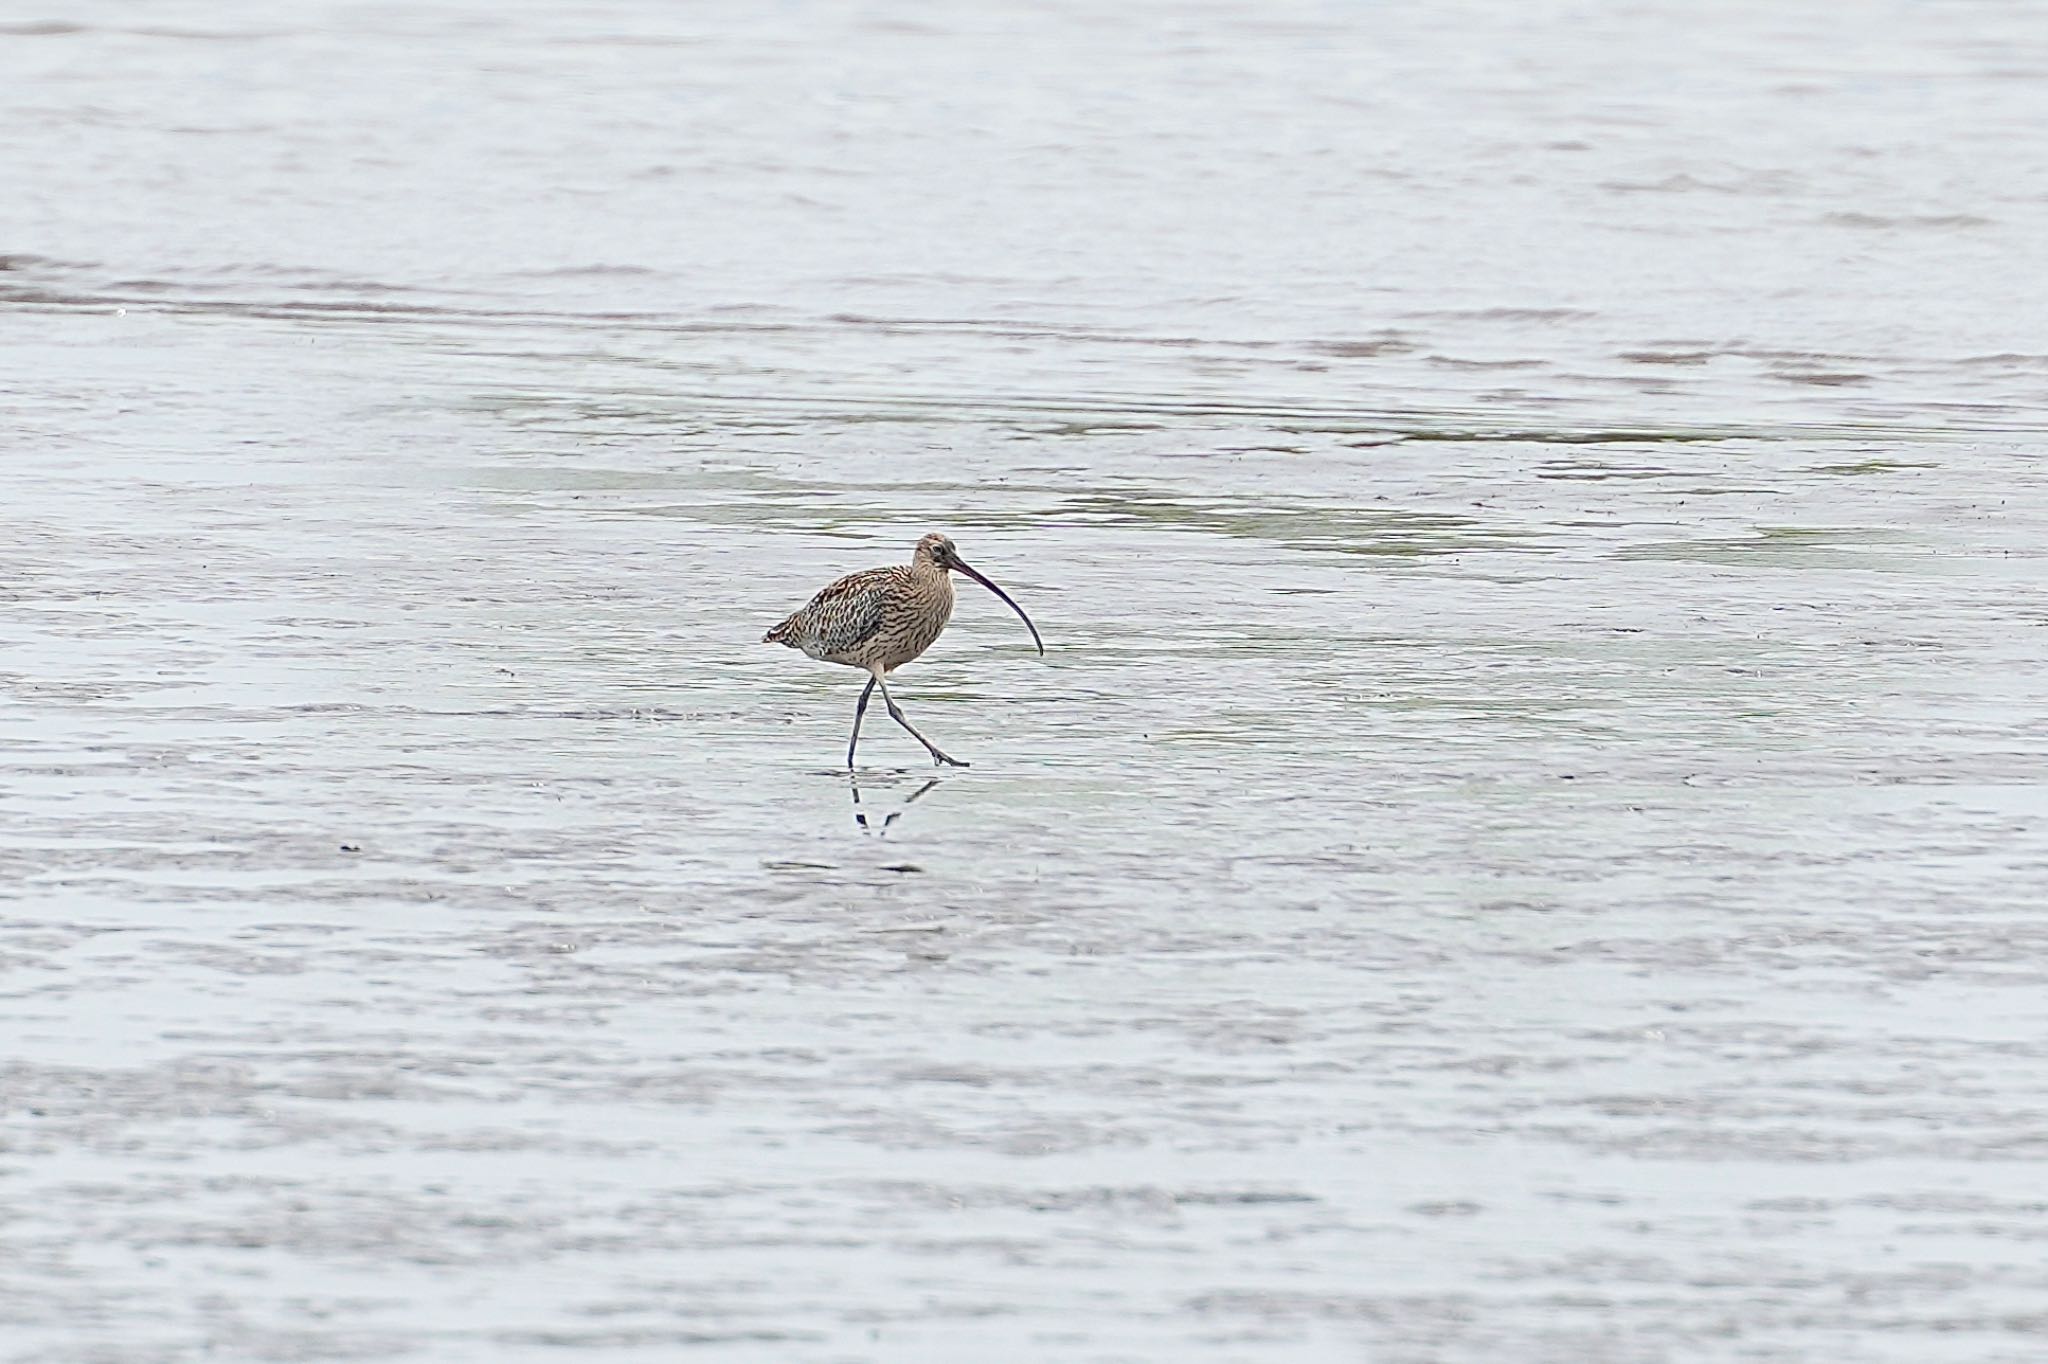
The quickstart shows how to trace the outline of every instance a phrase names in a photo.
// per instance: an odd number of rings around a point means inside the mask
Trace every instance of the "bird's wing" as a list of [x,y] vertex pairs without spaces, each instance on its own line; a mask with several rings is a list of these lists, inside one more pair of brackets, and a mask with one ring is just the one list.
[[882,628],[890,601],[906,589],[892,581],[902,570],[892,568],[862,571],[836,581],[819,592],[800,614],[805,618],[810,651],[822,657],[851,651],[871,638]]

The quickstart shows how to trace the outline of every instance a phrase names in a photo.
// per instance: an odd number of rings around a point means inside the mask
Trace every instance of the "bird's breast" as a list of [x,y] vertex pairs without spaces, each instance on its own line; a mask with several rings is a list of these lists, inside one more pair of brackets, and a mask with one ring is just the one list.
[[887,613],[879,641],[881,660],[885,668],[897,667],[918,657],[932,645],[948,623],[954,606],[954,594],[946,575],[940,574],[914,581],[912,587],[897,603],[899,609]]

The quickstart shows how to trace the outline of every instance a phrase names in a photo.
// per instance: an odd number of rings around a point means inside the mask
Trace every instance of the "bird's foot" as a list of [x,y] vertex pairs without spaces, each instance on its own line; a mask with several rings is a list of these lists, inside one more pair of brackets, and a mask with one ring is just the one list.
[[934,748],[933,753],[935,767],[948,765],[962,768],[970,766],[968,762],[954,758]]

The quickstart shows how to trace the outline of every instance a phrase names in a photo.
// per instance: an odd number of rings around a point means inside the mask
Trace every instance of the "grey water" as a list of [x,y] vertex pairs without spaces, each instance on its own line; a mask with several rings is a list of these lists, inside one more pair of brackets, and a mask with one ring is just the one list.
[[[2048,1356],[2048,487],[2041,460],[2048,395],[2048,7],[1995,3],[985,3],[19,0],[0,23],[0,1361],[48,1364],[393,1360],[1487,1364],[2036,1361]],[[894,684],[911,719],[971,768],[942,772],[874,710],[854,779],[840,767],[860,677],[760,643],[762,632],[839,573],[894,561],[935,528],[1032,612],[1048,651],[972,583],[946,636]]]

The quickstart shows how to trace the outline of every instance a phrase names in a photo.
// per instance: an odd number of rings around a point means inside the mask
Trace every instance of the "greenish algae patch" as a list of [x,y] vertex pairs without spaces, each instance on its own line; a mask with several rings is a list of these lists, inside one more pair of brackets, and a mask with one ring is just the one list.
[[1805,471],[1814,474],[1841,476],[1854,476],[1879,474],[1940,467],[1937,463],[1930,461],[1909,461],[1874,458],[1861,461],[1816,466]]

